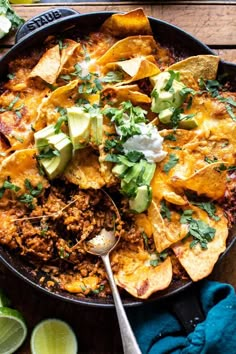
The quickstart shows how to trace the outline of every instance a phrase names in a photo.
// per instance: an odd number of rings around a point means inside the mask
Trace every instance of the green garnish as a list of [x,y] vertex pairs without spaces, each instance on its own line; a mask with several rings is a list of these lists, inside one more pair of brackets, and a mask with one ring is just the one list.
[[216,221],[220,220],[220,216],[219,218],[216,214],[216,206],[211,202],[192,202],[192,204],[197,206],[206,212],[209,216],[210,217]]
[[179,158],[174,154],[170,154],[169,157],[169,161],[164,165],[163,170],[166,174],[167,173],[179,162]]
[[211,227],[203,221],[192,218],[193,211],[191,210],[185,210],[181,217],[180,222],[183,224],[188,224],[189,226],[189,230],[186,236],[187,237],[191,235],[193,237],[193,241],[189,244],[191,249],[199,243],[202,249],[207,249],[207,244],[212,241],[215,235],[216,231],[215,229]]
[[171,214],[169,209],[167,205],[165,200],[163,200],[161,201],[161,205],[160,212],[162,217],[168,219],[166,220],[171,221]]
[[8,180],[5,180],[2,186],[1,188],[0,186],[0,198],[2,198],[5,191],[6,190],[10,190],[16,192],[18,192],[21,188],[18,186],[12,183]]
[[168,252],[166,251],[164,251],[160,253],[155,252],[157,253],[155,253],[156,259],[154,259],[150,260],[150,265],[154,267],[158,266],[158,265],[166,259],[168,255]]

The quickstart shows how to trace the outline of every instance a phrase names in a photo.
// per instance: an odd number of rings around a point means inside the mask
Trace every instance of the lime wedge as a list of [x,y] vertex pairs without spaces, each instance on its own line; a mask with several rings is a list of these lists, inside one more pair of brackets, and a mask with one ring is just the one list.
[[21,314],[17,310],[6,307],[0,307],[0,354],[7,354],[14,353],[22,344],[26,337],[27,333],[27,328],[23,318]]
[[32,333],[30,342],[31,350],[32,354],[77,354],[77,340],[75,335],[73,331],[69,325],[63,321],[58,319],[47,319],[40,322],[34,329]]

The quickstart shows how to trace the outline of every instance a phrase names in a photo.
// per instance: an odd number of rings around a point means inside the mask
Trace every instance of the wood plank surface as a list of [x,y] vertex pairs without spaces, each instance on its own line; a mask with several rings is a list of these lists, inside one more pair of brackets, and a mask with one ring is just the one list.
[[[43,4],[30,5],[14,5],[16,12],[26,20],[49,9],[66,6],[66,7],[70,7],[81,13],[101,11],[123,11],[125,12],[138,7],[142,7],[147,15],[169,22],[180,27],[191,34],[195,36],[206,44],[212,46],[232,46],[236,49],[236,3],[216,4],[210,4],[190,5],[185,3],[179,4],[152,4],[136,2],[116,2],[112,3],[99,3],[93,4],[89,3],[85,4],[84,3],[76,4],[72,3],[47,5]],[[9,44],[13,44],[13,37],[2,43]]]

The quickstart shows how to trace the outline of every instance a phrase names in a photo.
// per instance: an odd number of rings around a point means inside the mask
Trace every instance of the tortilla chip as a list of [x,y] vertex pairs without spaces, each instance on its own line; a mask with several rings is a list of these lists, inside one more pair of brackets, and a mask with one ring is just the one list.
[[196,80],[191,72],[186,70],[187,71],[182,70],[180,72],[180,81],[188,87],[193,89],[194,90],[199,90],[199,86],[197,80]]
[[173,70],[182,72],[183,71],[187,71],[191,72],[195,80],[197,80],[201,78],[204,80],[212,80],[216,79],[217,75],[219,60],[221,59],[217,56],[211,55],[197,55],[199,56],[195,56],[189,57],[172,65],[167,68],[167,70]]
[[46,125],[55,124],[60,116],[60,113],[55,109],[58,107],[68,108],[75,104],[71,98],[72,94],[77,94],[76,86],[77,87],[79,80],[72,80],[68,85],[62,86],[51,92],[49,96],[44,100],[43,100],[41,105],[38,110],[38,115],[35,122],[34,129],[37,131],[45,127]]
[[125,101],[131,101],[133,105],[138,105],[144,103],[150,103],[151,101],[150,97],[145,94],[141,92],[138,91],[140,90],[138,86],[139,85],[126,85],[124,86],[109,86],[102,90],[101,95],[101,97],[103,101],[103,103],[106,98],[110,103],[111,101],[115,104],[119,104]]
[[65,39],[63,42],[63,47],[61,51],[60,67],[59,69],[58,76],[62,70],[67,62],[74,53],[77,48],[81,46],[81,44],[70,39]]
[[56,81],[61,62],[59,45],[56,45],[45,52],[31,72],[28,77],[29,79],[37,77],[39,77],[43,80],[50,84],[52,84]]
[[227,170],[221,171],[220,168],[222,162],[217,162],[206,166],[199,170],[195,173],[189,177],[185,178],[181,177],[181,179],[178,175],[174,175],[170,178],[174,186],[195,191],[199,195],[204,195],[209,197],[213,199],[219,199],[223,197],[226,189],[227,177]]
[[153,37],[154,36],[144,36],[140,35],[138,36],[133,36],[127,37],[115,43],[103,56],[99,58],[97,62],[99,65],[103,65],[109,63],[115,62],[126,59],[130,59],[137,56],[146,56],[154,54],[157,52],[157,45]]
[[164,260],[166,261],[160,262],[157,266],[153,266],[150,262],[157,258],[155,254],[149,254],[146,250],[138,249],[135,251],[127,249],[120,249],[112,254],[112,263],[118,264],[119,270],[114,275],[117,285],[124,289],[132,295],[138,298],[146,299],[153,293],[157,291],[162,290],[168,287],[172,279],[172,265],[169,257]]
[[105,182],[100,172],[100,166],[97,154],[92,148],[88,147],[88,148],[81,149],[76,151],[72,159],[69,163],[64,173],[64,177],[70,182],[76,185],[83,189],[93,188],[94,189],[98,189],[102,188],[105,184]]
[[[153,61],[149,60],[148,61],[148,57],[136,57],[128,60],[120,61],[113,63],[107,64],[105,69],[112,70],[122,69],[128,76],[122,83],[126,84],[155,75],[161,72],[157,65]],[[121,83],[118,83],[119,86]]]
[[190,237],[183,241],[176,243],[172,248],[176,256],[182,265],[193,281],[197,281],[202,279],[207,276],[212,272],[214,266],[218,259],[220,254],[225,251],[226,245],[226,241],[228,234],[227,220],[224,215],[222,210],[219,208],[217,208],[217,214],[221,219],[218,221],[211,220],[202,210],[201,215],[201,220],[205,221],[208,225],[216,229],[216,232],[213,240],[207,244],[208,248],[203,250],[199,244],[195,245],[192,249],[190,245],[193,240],[192,237]]
[[10,175],[11,183],[16,185],[21,188],[20,193],[27,192],[25,185],[25,179],[29,179],[32,185],[35,186],[39,183],[42,182],[44,187],[48,186],[48,182],[39,172],[37,165],[37,161],[35,157],[36,153],[36,149],[27,149],[25,150],[20,150],[16,151],[11,155],[4,160],[0,166],[0,186],[2,186],[5,180],[7,180]]
[[143,9],[139,8],[124,14],[115,14],[109,17],[103,24],[100,29],[101,32],[108,33],[114,36],[120,37],[124,37],[128,35],[145,34],[152,34],[151,26],[148,19],[145,15]]
[[164,220],[161,214],[160,209],[161,211],[160,205],[155,202],[153,199],[150,206],[148,209],[148,217],[152,224],[153,230],[153,236],[156,248],[159,253],[169,247],[174,243],[182,239],[187,235],[188,231],[188,226],[180,223],[180,216],[177,212],[172,212],[172,221]]

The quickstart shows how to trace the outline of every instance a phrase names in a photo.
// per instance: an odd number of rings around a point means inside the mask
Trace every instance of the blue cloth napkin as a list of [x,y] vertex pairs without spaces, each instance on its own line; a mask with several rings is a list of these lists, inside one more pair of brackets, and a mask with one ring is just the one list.
[[234,288],[230,285],[211,281],[205,281],[201,283],[200,292],[200,299],[205,318],[204,322],[199,323],[191,333],[187,334],[175,315],[160,304],[150,303],[137,308],[132,308],[127,311],[130,321],[141,350],[143,354],[165,354],[169,353],[180,354],[202,354],[206,353],[221,354],[231,354],[236,353],[236,297]]

